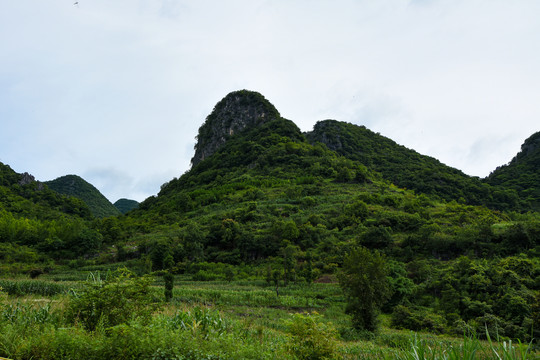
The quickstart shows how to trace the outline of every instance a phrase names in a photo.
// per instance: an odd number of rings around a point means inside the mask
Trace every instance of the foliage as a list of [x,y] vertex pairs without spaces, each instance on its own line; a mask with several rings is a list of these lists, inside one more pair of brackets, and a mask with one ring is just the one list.
[[33,294],[33,295],[50,296],[68,293],[71,289],[71,287],[61,283],[43,280],[18,280],[0,279],[0,286],[4,292],[10,295],[21,296]]
[[134,209],[135,209],[139,206],[139,202],[138,202],[134,200],[122,198],[122,199],[117,200],[113,205],[123,214],[125,214]]
[[386,301],[390,298],[391,290],[387,278],[388,271],[384,257],[378,251],[371,251],[364,247],[360,247],[350,252],[344,260],[342,272],[339,273],[339,280],[347,298],[347,302],[346,313],[351,314],[353,326],[358,329],[363,329],[374,332],[377,328],[377,314]]
[[111,216],[119,215],[120,211],[95,187],[77,175],[66,175],[53,180],[45,182],[49,188],[62,195],[72,196],[81,200],[87,205],[94,216],[101,218]]
[[150,291],[151,277],[136,277],[126,269],[120,269],[103,280],[99,275],[90,277],[80,291],[74,291],[68,307],[67,316],[72,321],[81,323],[85,329],[94,330],[99,326],[108,327],[127,323],[137,317],[147,321],[156,305]]
[[[430,359],[435,360],[442,360],[481,359],[495,359],[500,360],[529,359],[538,358],[532,353],[530,345],[520,343],[514,344],[510,341],[505,341],[489,342],[489,349],[484,349],[476,336],[465,336],[463,342],[456,346],[445,347],[437,346],[431,346],[425,341],[415,335],[410,338],[410,347],[403,352],[394,355],[392,359],[403,360],[426,360]],[[489,332],[487,336],[489,339]]]
[[337,330],[330,324],[323,322],[317,313],[311,314],[294,314],[292,319],[288,325],[291,338],[290,338],[287,348],[298,359],[320,360],[333,358],[336,352],[337,344],[336,340]]
[[174,275],[169,272],[168,272],[163,275],[165,287],[164,292],[165,301],[167,302],[170,301],[173,295],[174,281]]
[[[365,165],[369,169],[375,170],[381,173],[384,178],[401,187],[411,189],[417,192],[431,195],[449,201],[462,199],[469,204],[478,205],[482,204],[497,209],[530,210],[532,205],[538,210],[538,161],[534,160],[536,165],[532,166],[532,158],[528,165],[515,170],[511,167],[498,169],[497,173],[490,176],[485,183],[477,178],[468,176],[458,170],[445,165],[433,158],[420,154],[415,151],[404,147],[387,138],[364,127],[333,120],[325,120],[317,123],[312,132],[307,134],[309,141],[313,144],[318,142],[323,143],[330,149],[350,159]],[[509,182],[512,186],[499,187],[490,185],[502,184],[506,179],[514,179],[516,174],[523,174],[521,180]],[[521,189],[527,189],[524,193]]]
[[509,192],[514,191],[518,194],[521,199],[526,199],[529,205],[524,209],[538,211],[540,207],[540,174],[539,170],[540,166],[540,132],[537,132],[524,141],[520,152],[514,157],[510,163],[499,167],[495,170],[486,178],[486,182],[492,185],[500,186],[503,189],[497,194],[504,202],[509,196]]

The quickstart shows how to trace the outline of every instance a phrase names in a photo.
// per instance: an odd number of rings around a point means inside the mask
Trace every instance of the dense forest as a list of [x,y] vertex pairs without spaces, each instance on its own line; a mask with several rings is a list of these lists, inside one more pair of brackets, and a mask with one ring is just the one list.
[[75,175],[67,175],[44,183],[51,189],[61,194],[75,197],[80,199],[87,205],[94,216],[102,218],[111,216],[120,215],[120,210],[118,209],[104,196],[93,186],[80,177]]
[[[279,292],[299,284],[336,283],[342,287],[346,314],[351,316],[351,329],[376,333],[380,325],[379,314],[383,314],[390,328],[460,336],[469,330],[485,337],[486,330],[499,336],[529,342],[540,335],[540,215],[539,211],[540,132],[528,139],[512,162],[497,169],[486,180],[472,177],[400,145],[361,126],[330,120],[318,122],[311,133],[302,133],[292,121],[282,118],[272,104],[258,93],[243,90],[229,94],[217,104],[200,129],[192,169],[162,186],[160,192],[139,204],[128,202],[107,213],[94,198],[83,198],[76,192],[90,185],[77,177],[49,183],[23,180],[24,176],[0,163],[0,272],[6,276],[89,266],[122,265],[138,276],[149,274],[169,274],[201,282],[259,279]],[[369,274],[369,281],[360,279],[357,274]]]

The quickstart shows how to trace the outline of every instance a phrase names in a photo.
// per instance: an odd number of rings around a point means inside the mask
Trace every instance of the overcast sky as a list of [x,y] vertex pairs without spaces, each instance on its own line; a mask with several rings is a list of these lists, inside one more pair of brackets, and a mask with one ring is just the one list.
[[497,167],[510,161],[525,139],[540,129],[540,1],[500,0],[226,0],[78,0],[0,0],[0,161],[18,172],[28,172],[43,181],[75,173],[94,185],[112,202],[124,197],[140,201],[157,193],[163,183],[188,171],[198,129],[218,101],[231,91],[245,89],[261,92],[287,118],[294,121],[303,131],[310,131],[318,120],[333,119],[363,125],[425,155],[429,155],[468,174],[484,177]]

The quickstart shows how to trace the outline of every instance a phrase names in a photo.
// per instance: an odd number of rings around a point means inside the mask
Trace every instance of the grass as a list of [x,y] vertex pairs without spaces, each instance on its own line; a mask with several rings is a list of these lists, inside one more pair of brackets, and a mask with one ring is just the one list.
[[[351,331],[348,317],[343,313],[344,299],[337,284],[290,285],[281,289],[278,297],[273,288],[254,281],[220,282],[193,282],[177,276],[173,300],[169,303],[162,303],[148,323],[136,317],[127,323],[107,328],[99,327],[91,332],[84,329],[77,322],[69,323],[64,316],[64,306],[69,300],[69,288],[82,286],[82,282],[15,279],[2,279],[0,283],[9,297],[0,299],[0,356],[15,359],[39,358],[44,359],[92,359],[96,358],[125,359],[133,358],[164,359],[294,359],[290,349],[295,348],[288,324],[295,314],[315,311],[322,315],[316,318],[336,328],[341,335],[336,338],[337,344],[334,354],[335,359],[412,359],[416,360],[493,359],[504,360],[540,358],[531,345],[495,338],[482,341],[475,337],[455,338],[424,333],[420,334],[387,328],[387,320],[383,318],[383,327],[377,335]],[[152,288],[152,296],[159,298],[164,290],[161,284]],[[79,274],[65,274],[65,279],[85,278]]]
[[19,280],[5,279],[0,279],[0,286],[8,295],[22,296],[31,294],[45,296],[52,296],[60,294],[66,294],[76,284],[70,284],[39,280],[35,279],[31,280],[23,279]]

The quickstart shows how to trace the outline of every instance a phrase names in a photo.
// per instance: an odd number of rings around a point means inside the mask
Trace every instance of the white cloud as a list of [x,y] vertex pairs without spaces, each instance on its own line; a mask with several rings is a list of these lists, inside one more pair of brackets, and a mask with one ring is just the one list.
[[[78,7],[65,0],[40,1],[31,0],[0,3],[0,118],[3,126],[0,135],[0,159],[20,172],[27,171],[44,180],[71,173],[84,175],[113,201],[121,197],[141,199],[158,192],[160,184],[187,171],[197,130],[213,107],[227,92],[244,88],[259,91],[276,106],[282,115],[296,122],[306,132],[320,119],[331,118],[360,124],[473,175],[484,176],[513,157],[523,140],[538,130],[540,70],[538,66],[540,51],[536,44],[540,29],[540,3],[532,0],[511,2],[485,0],[461,1],[318,1],[181,1],[81,0]],[[107,169],[100,176],[94,169]]]

